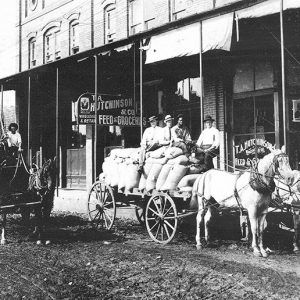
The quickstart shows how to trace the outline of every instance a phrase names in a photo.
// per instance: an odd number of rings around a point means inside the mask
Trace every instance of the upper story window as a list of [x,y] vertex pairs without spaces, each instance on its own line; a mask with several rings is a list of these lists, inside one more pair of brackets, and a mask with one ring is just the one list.
[[187,5],[187,1],[185,0],[171,0],[171,4],[172,20],[177,20],[184,17],[185,16],[185,12]]
[[144,12],[144,22],[145,26],[144,29],[147,30],[148,30],[154,27],[155,25],[155,15],[156,17],[155,3],[152,1],[150,1],[144,0],[143,8]]
[[143,0],[130,0],[129,5],[129,18],[130,30],[130,34],[135,34],[142,31],[143,29]]
[[29,41],[29,68],[35,67],[36,65],[36,40],[35,38],[31,38]]
[[104,17],[105,27],[105,43],[109,43],[114,41],[116,37],[116,8],[114,4],[107,6],[104,11],[105,19]]
[[70,54],[76,54],[78,51],[79,53],[79,34],[78,32],[79,28],[79,24],[78,20],[75,20],[70,23]]
[[57,27],[53,27],[46,31],[46,33],[44,35],[44,61],[45,63],[53,61],[60,58],[59,36],[59,30]]

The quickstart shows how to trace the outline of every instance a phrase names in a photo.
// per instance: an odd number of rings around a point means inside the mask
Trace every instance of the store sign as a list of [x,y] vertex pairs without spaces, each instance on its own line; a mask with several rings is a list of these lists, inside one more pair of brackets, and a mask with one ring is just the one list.
[[[136,111],[134,106],[134,102],[132,98],[124,98],[120,96],[107,95],[103,95],[99,94],[97,101],[97,124],[107,126],[115,125],[122,126],[140,126],[140,116],[136,116]],[[80,96],[77,102],[78,106],[78,123],[82,125],[86,125],[95,124],[95,95],[91,93],[85,93]],[[146,120],[147,119],[143,118],[143,125],[146,125]]]
[[275,149],[275,145],[273,145],[269,142],[264,139],[249,139],[239,144],[234,146],[235,162],[234,162],[236,167],[251,167],[251,165],[266,155],[271,152],[271,150]]

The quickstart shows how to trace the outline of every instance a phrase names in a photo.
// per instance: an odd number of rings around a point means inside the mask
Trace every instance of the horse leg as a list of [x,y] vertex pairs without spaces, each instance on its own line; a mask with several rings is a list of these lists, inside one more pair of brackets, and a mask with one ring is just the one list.
[[299,240],[300,234],[299,236],[300,230],[300,211],[293,212],[294,229],[295,231],[293,241],[293,252],[295,253],[299,253],[300,251],[299,244]]
[[42,243],[43,230],[42,225],[42,214],[41,207],[37,207],[39,208],[35,208],[36,221],[35,232],[36,234],[37,232],[37,245],[41,245]]
[[248,215],[250,223],[252,234],[252,244],[253,252],[255,256],[262,256],[262,255],[259,248],[258,247],[257,243],[258,229],[258,220],[256,216],[256,212],[252,211],[248,211]]
[[201,250],[203,246],[201,243],[201,221],[203,220],[204,214],[203,216],[204,211],[201,207],[200,209],[199,207],[196,219],[196,246],[198,250]]
[[261,216],[258,221],[259,221],[258,236],[258,240],[260,251],[263,257],[267,258],[269,254],[268,253],[265,249],[263,243],[263,234],[264,230],[266,227],[266,220],[267,210],[266,210],[264,211],[263,211]]
[[6,219],[6,213],[3,213],[2,216],[2,226],[1,241],[1,245],[6,245],[7,243],[6,238],[5,240],[5,235]]
[[209,223],[212,216],[211,208],[208,208],[208,209],[204,217],[204,221],[205,233],[205,239],[207,243],[208,243],[210,239],[209,228]]

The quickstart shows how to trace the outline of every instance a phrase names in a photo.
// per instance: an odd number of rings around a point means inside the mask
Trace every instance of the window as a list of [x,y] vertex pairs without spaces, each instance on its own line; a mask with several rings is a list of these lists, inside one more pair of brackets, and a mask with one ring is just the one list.
[[155,3],[154,1],[150,1],[144,0],[143,8],[144,12],[144,16],[145,30],[148,30],[154,27],[155,25],[155,18],[156,12],[155,7]]
[[75,54],[78,52],[79,52],[79,37],[78,35],[79,23],[77,20],[70,22],[70,55]]
[[60,54],[59,39],[58,40],[59,33],[59,29],[55,27],[51,28],[45,33],[44,38],[44,62],[47,63],[55,60],[60,58]]
[[105,16],[104,23],[105,21],[105,43],[109,43],[114,41],[116,36],[116,10],[115,5],[110,5],[106,7],[104,12]]
[[28,0],[25,0],[25,8],[24,6],[25,12],[25,19],[28,15]]
[[185,12],[187,4],[186,2],[188,1],[184,0],[170,0],[172,1],[171,5],[172,13],[172,20],[177,20],[185,16]]
[[129,7],[130,27],[130,34],[135,34],[141,32],[143,29],[143,4],[142,0],[131,0],[129,3]]
[[195,102],[199,101],[200,93],[200,79],[199,77],[197,78],[187,78],[178,82],[177,85],[177,90],[175,94],[177,94],[178,98],[178,99],[182,104],[191,102]]
[[36,40],[35,38],[31,38],[29,41],[29,68],[35,67],[36,65]]

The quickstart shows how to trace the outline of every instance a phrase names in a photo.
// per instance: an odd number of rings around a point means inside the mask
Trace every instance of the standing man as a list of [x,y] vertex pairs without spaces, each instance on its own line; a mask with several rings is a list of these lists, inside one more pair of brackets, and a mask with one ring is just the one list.
[[23,151],[21,149],[22,141],[21,136],[19,132],[17,132],[18,128],[18,125],[15,123],[11,123],[8,128],[7,137],[8,151],[10,156],[14,158],[17,158],[18,156],[18,152],[19,152]]
[[215,167],[214,166],[212,160],[215,156],[217,156],[219,152],[220,138],[220,134],[219,130],[214,127],[212,127],[214,120],[210,115],[207,115],[204,120],[204,124],[205,128],[201,133],[197,142],[198,149],[196,149],[200,152],[204,152],[205,156],[204,159],[205,167],[205,171],[206,171]]
[[166,126],[162,128],[162,131],[160,145],[165,146],[171,146],[173,141],[172,136],[172,131],[171,133],[172,127],[173,117],[172,119],[171,115],[166,115],[164,119],[164,122]]
[[181,148],[185,154],[187,152],[187,148],[186,146],[187,142],[191,142],[191,137],[190,132],[187,126],[184,125],[184,121],[183,114],[179,114],[177,117],[177,124],[171,129],[172,135],[173,141],[174,139],[173,146]]
[[150,124],[150,127],[149,127],[144,131],[141,143],[140,157],[139,160],[139,170],[138,170],[141,174],[143,171],[143,166],[146,158],[146,154],[147,152],[155,150],[160,147],[160,143],[162,132],[162,128],[156,125],[158,120],[157,116],[151,116],[148,120]]

